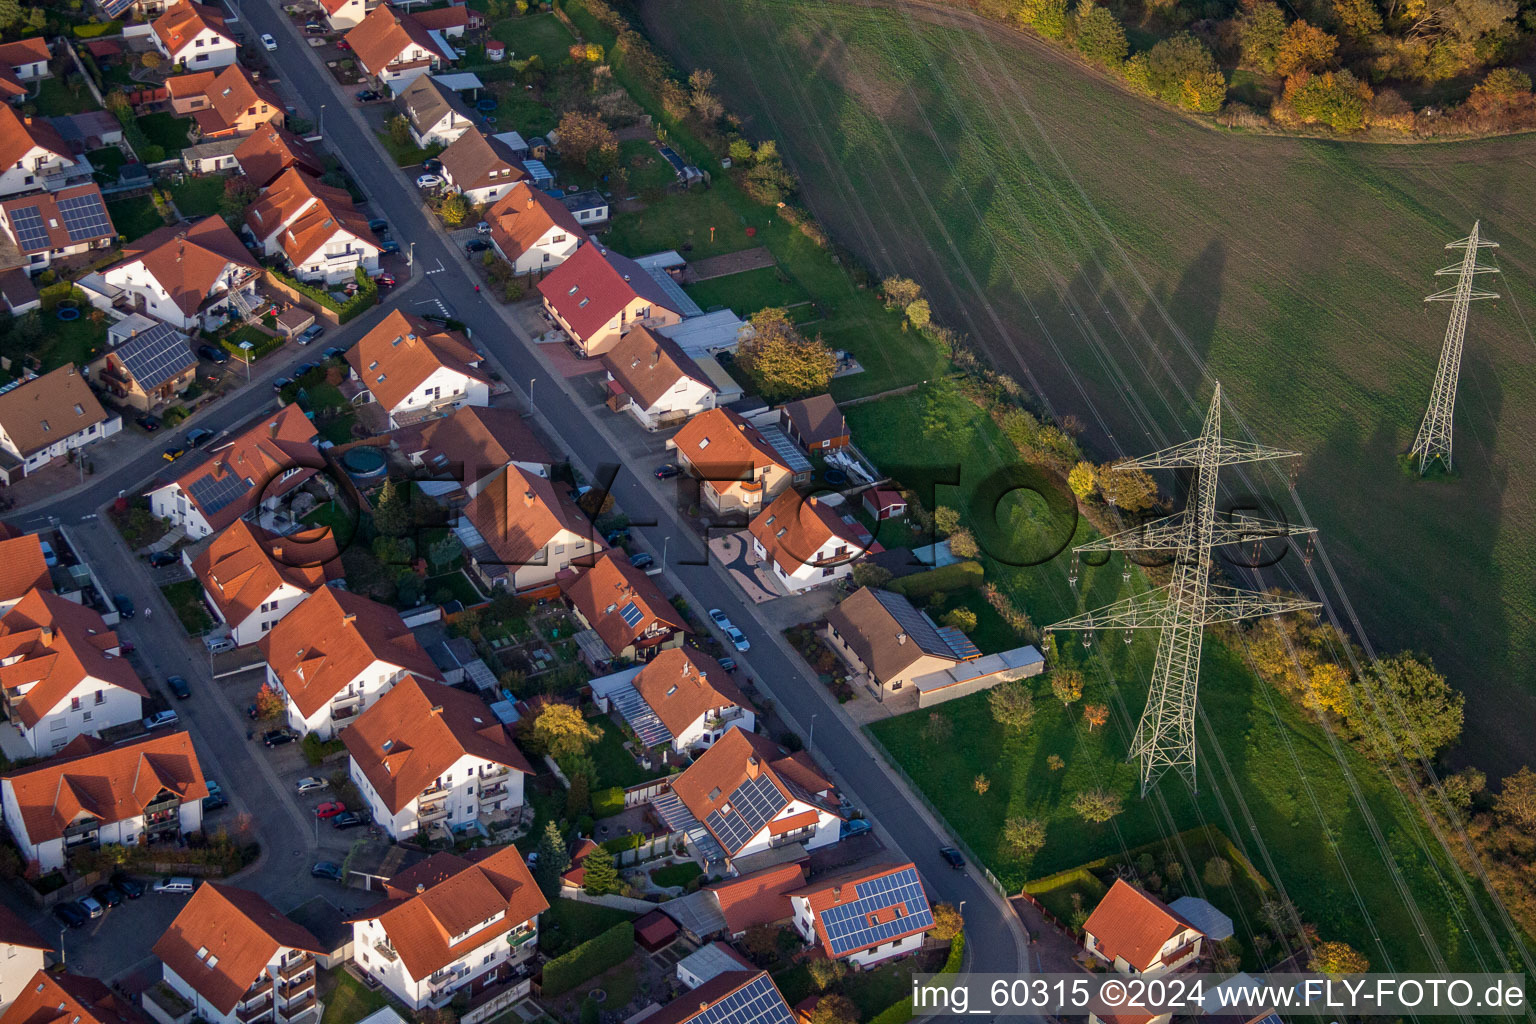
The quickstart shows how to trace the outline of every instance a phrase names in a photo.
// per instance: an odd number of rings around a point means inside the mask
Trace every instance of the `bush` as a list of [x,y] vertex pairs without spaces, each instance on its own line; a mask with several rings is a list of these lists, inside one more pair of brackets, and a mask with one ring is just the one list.
[[1088,0],[1084,0],[1077,13],[1077,26],[1076,45],[1079,52],[1092,61],[1110,67],[1118,67],[1124,60],[1129,49],[1125,31],[1113,14],[1108,9]]
[[591,796],[593,815],[598,818],[607,817],[621,813],[625,807],[625,788],[616,786],[594,792]]
[[340,739],[334,739],[324,742],[315,732],[305,735],[301,743],[301,748],[308,763],[312,766],[319,766],[327,756],[344,751],[344,745]]
[[1127,79],[1167,103],[1200,112],[1215,113],[1225,99],[1226,83],[1206,45],[1190,33],[1183,33],[1158,42],[1146,55],[1145,62],[1135,66],[1127,65]]
[[377,284],[358,267],[356,273],[359,288],[356,293],[344,303],[338,301],[328,292],[311,284],[302,282],[275,269],[268,270],[270,275],[306,297],[310,298],[324,307],[336,313],[340,324],[344,324],[361,314],[377,302],[378,294]]
[[981,587],[984,574],[981,564],[974,561],[964,561],[891,581],[887,588],[911,599],[922,599],[938,593]]
[[629,958],[634,952],[634,932],[632,923],[624,921],[551,961],[544,966],[542,992],[547,997],[554,997],[564,993]]

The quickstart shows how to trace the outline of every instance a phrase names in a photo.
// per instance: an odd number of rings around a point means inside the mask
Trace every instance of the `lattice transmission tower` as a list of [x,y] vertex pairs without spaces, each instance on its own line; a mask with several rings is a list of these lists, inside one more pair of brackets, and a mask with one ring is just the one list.
[[1221,546],[1313,533],[1311,529],[1244,515],[1218,515],[1216,505],[1219,467],[1295,457],[1294,453],[1221,437],[1221,389],[1218,381],[1199,437],[1126,463],[1145,470],[1187,468],[1195,470],[1191,493],[1183,511],[1075,548],[1070,578],[1076,584],[1078,555],[1088,551],[1171,551],[1173,582],[1048,626],[1046,631],[1083,631],[1086,646],[1094,630],[1126,629],[1126,643],[1135,629],[1158,629],[1160,636],[1148,700],[1132,742],[1131,758],[1140,762],[1143,796],[1164,771],[1176,768],[1195,787],[1195,705],[1205,625],[1319,607],[1318,603],[1212,584],[1212,551]]
[[1469,236],[1446,245],[1446,249],[1464,249],[1465,253],[1460,263],[1436,270],[1436,276],[1457,275],[1457,284],[1425,297],[1426,302],[1449,301],[1453,305],[1428,408],[1410,453],[1418,457],[1421,476],[1435,459],[1443,459],[1446,471],[1452,469],[1452,438],[1453,416],[1470,301],[1499,298],[1497,293],[1475,289],[1476,275],[1498,273],[1498,268],[1480,266],[1477,262],[1478,249],[1497,248],[1497,243],[1480,240],[1480,221],[1475,223]]

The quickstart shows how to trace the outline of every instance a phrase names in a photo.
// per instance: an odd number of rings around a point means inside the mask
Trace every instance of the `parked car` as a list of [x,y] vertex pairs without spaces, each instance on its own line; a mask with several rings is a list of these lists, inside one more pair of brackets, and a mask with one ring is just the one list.
[[215,432],[209,429],[201,428],[195,428],[187,433],[183,443],[189,450],[199,447],[215,436]]
[[210,654],[224,653],[235,649],[237,645],[229,636],[209,636],[204,638],[204,644]]
[[334,862],[322,861],[314,864],[311,870],[311,877],[331,880],[339,882],[343,880],[343,874],[341,866]]
[[339,50],[348,51],[352,49],[350,44],[344,39],[342,39],[337,41],[335,45]]
[[179,720],[177,713],[171,709],[155,713],[143,719],[142,723],[145,730],[150,730],[175,726]]
[[721,609],[718,608],[708,609],[707,613],[710,618],[720,629],[725,630],[733,625],[730,620]]
[[179,559],[173,552],[163,550],[151,552],[147,557],[148,562],[151,567],[159,568],[168,566],[176,563]]
[[186,450],[181,444],[174,444],[163,450],[163,458],[167,461],[173,461],[185,454]]
[[393,275],[385,273],[380,275],[374,280],[379,287],[386,288],[390,288],[395,286],[397,282]]
[[419,176],[416,180],[417,187],[421,189],[434,189],[442,186],[446,183],[441,176],[431,173],[426,173]]
[[336,347],[329,347],[321,354],[328,359],[333,359],[344,358],[346,350]]
[[109,880],[111,884],[121,892],[128,900],[139,899],[145,892],[145,886],[140,881],[124,873],[118,872],[113,874]]
[[119,905],[123,902],[124,898],[123,894],[110,884],[102,883],[93,887],[90,894],[97,902],[110,909]]
[[221,348],[208,344],[198,345],[197,353],[201,358],[213,363],[221,365],[226,363],[229,357],[228,353]]
[[315,817],[323,819],[333,818],[345,812],[346,808],[344,803],[340,801],[326,801],[319,805],[315,810]]
[[641,551],[634,554],[629,557],[629,562],[634,568],[644,569],[654,565],[654,558],[650,553]]
[[491,226],[487,221],[481,220],[476,226],[477,234],[483,235],[487,235],[491,233]]
[[356,92],[356,98],[362,102],[371,102],[381,99],[382,95],[377,91],[370,89],[366,89]]
[[86,911],[90,919],[96,919],[105,915],[107,908],[92,896],[82,896],[78,902],[81,908]]
[[188,699],[191,695],[191,689],[189,683],[184,677],[177,675],[172,675],[167,678],[167,686],[178,699]]
[[53,909],[53,914],[60,923],[71,928],[78,928],[87,924],[90,918],[88,912],[78,903],[74,901],[65,901],[56,905]]
[[337,815],[331,818],[332,827],[343,830],[365,825],[365,820],[360,814],[348,811]]
[[718,662],[723,669],[728,672],[735,672],[738,666],[734,659],[728,656],[719,658]]
[[295,367],[292,372],[295,380],[300,379],[317,368],[317,364],[310,362],[304,362]]
[[287,377],[278,377],[272,383],[272,387],[274,391],[280,393],[284,388],[293,383],[291,379]]
[[401,252],[401,247],[399,243],[392,239],[387,239],[381,242],[380,249],[381,253],[386,254],[397,254]]
[[675,465],[668,463],[657,468],[655,472],[655,478],[662,480],[671,479],[679,476],[679,470]]
[[724,627],[724,631],[736,650],[744,653],[750,650],[750,643],[740,629],[733,624]]
[[376,233],[387,231],[389,226],[387,220],[380,218],[373,218],[368,223],[368,228],[372,231]]
[[867,819],[852,819],[842,823],[840,830],[840,838],[844,839],[870,832],[873,824]]
[[313,792],[321,791],[329,788],[329,782],[323,779],[316,777],[306,777],[299,780],[296,784],[297,791],[301,794]]
[[474,253],[486,251],[490,249],[490,243],[484,239],[476,238],[466,242],[464,248],[467,253]]
[[270,34],[263,33],[260,37],[261,42],[265,49],[269,51],[275,51],[277,48],[277,42],[274,37]]
[[270,748],[293,742],[297,739],[296,735],[288,729],[273,729],[264,733],[263,738],[264,744]]
[[186,876],[174,876],[156,881],[153,886],[153,890],[158,893],[185,894],[190,895],[194,890],[196,886],[194,878]]
[[965,860],[959,851],[952,847],[944,847],[939,851],[942,858],[955,870],[963,870],[965,867]]
[[296,340],[301,345],[307,345],[319,339],[325,332],[325,327],[320,324],[314,324],[301,333]]
[[39,545],[44,557],[45,565],[51,568],[59,565],[58,557],[49,540],[45,539],[39,539]]
[[440,159],[434,158],[423,159],[422,166],[426,172],[436,174],[442,170],[442,164]]
[[127,595],[121,594],[116,594],[113,598],[113,602],[121,618],[126,619],[130,619],[134,617],[135,613],[133,602]]
[[153,432],[159,429],[160,425],[160,421],[158,417],[146,413],[135,418],[135,423],[147,432]]
[[321,34],[325,32],[325,26],[318,22],[311,21],[306,23],[303,27],[305,32],[311,34]]
[[203,809],[205,813],[228,806],[228,799],[223,793],[221,787],[216,781],[209,779],[205,781],[209,791],[209,795],[203,799]]

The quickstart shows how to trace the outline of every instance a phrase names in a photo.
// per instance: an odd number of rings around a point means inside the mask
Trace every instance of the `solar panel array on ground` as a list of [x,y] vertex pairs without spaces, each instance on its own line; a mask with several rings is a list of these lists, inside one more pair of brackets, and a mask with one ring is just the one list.
[[[893,938],[929,928],[933,923],[932,913],[915,868],[905,869],[857,884],[855,888],[858,898],[851,902],[830,907],[819,914],[834,955],[839,956],[888,941]],[[900,915],[876,922],[872,917],[885,917],[878,912],[899,908]]]
[[788,803],[786,797],[766,774],[743,782],[730,796],[726,814],[718,809],[707,814],[705,823],[730,851],[740,850]]

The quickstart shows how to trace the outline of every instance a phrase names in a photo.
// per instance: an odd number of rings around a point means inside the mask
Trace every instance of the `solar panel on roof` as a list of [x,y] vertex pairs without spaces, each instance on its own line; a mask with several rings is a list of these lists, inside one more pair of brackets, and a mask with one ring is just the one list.
[[184,336],[165,324],[157,325],[128,339],[115,353],[127,369],[145,390],[150,390],[170,380],[196,364]]
[[83,242],[113,234],[111,222],[100,194],[95,192],[59,201],[57,205],[67,233],[72,242]]
[[630,601],[620,609],[619,613],[626,625],[632,628],[639,624],[643,617],[643,614],[634,601]]
[[940,626],[937,631],[955,656],[961,660],[970,660],[980,657],[981,653],[978,647],[958,628],[950,626]]
[[722,841],[729,851],[741,850],[788,801],[770,777],[760,774],[757,778],[744,781],[728,798],[729,814],[718,810],[708,813],[705,823]]
[[[821,912],[820,917],[834,955],[840,956],[908,934],[931,927],[933,920],[931,909],[915,869],[905,868],[893,873],[859,883],[854,887],[858,899],[831,907]],[[884,920],[872,921],[871,914],[884,919],[893,908],[900,908],[902,914]]]
[[953,653],[933,622],[903,596],[887,591],[875,591],[874,595],[899,626],[920,649],[927,653],[949,657]]
[[50,239],[38,206],[15,208],[8,213],[13,232],[22,250],[27,252],[50,248]]
[[794,1018],[787,1004],[767,974],[762,974],[726,997],[704,1008],[697,1014],[687,1019],[686,1024],[791,1024]]
[[192,497],[202,508],[206,514],[214,514],[243,496],[248,490],[250,485],[246,481],[234,474],[229,474],[221,479],[206,476],[193,481],[189,488]]

